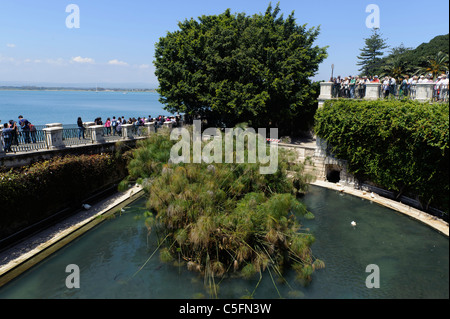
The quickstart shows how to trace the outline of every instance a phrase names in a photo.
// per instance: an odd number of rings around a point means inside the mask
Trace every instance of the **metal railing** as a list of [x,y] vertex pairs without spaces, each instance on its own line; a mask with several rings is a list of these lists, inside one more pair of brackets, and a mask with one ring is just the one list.
[[[11,152],[16,153],[51,149],[50,142],[46,139],[51,138],[50,133],[45,130],[44,126],[40,127],[34,132],[20,131],[17,134],[13,132],[12,137],[6,142],[2,132],[2,128],[0,128],[0,153],[4,152],[6,147],[7,143],[11,145]],[[127,135],[124,134],[124,127],[119,133],[114,127],[109,129],[104,126],[101,130],[101,143],[115,142],[124,139],[130,139],[144,137],[152,133],[157,131],[159,126],[155,125],[152,130],[148,126],[142,125],[133,125],[131,127],[127,127]],[[62,147],[70,147],[87,145],[99,142],[94,140],[93,128],[88,126],[81,130],[77,127],[69,124],[67,129],[61,126],[62,134]]]
[[48,148],[45,133],[43,130],[37,130],[35,131],[23,131],[16,134],[12,133],[11,145],[11,149],[14,153],[18,152],[22,152],[39,150]]
[[136,137],[140,137],[148,134],[148,130],[145,126],[141,125],[137,125],[133,124],[131,131],[131,137],[135,138]]
[[82,130],[81,130],[77,128],[63,128],[62,137],[64,145],[67,146],[83,145],[92,144],[92,140],[90,136],[87,134],[86,129]]

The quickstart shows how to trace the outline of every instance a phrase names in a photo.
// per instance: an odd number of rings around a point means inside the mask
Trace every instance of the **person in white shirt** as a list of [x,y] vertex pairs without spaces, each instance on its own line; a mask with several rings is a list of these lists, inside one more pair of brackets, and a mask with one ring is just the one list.
[[345,77],[343,82],[341,84],[342,89],[343,87],[344,97],[348,98],[350,97],[349,86],[350,81],[349,81],[348,77]]
[[391,77],[389,81],[389,89],[391,96],[395,96],[396,94],[396,88],[397,84],[395,78],[393,77]]
[[449,87],[449,80],[447,75],[446,74],[442,74],[441,78],[440,89],[440,94],[439,96],[440,100],[447,101],[448,101]]
[[406,75],[403,79],[400,84],[399,96],[403,98],[404,96],[408,96],[408,85],[409,77]]
[[433,77],[430,73],[425,79],[423,82],[424,83],[434,83],[433,78]]
[[389,95],[389,83],[390,85],[389,77],[386,76],[383,81],[382,86],[384,98],[387,98]]
[[364,77],[359,78],[358,83],[358,94],[359,98],[363,98],[365,95],[365,91],[367,80],[367,76],[362,76]]

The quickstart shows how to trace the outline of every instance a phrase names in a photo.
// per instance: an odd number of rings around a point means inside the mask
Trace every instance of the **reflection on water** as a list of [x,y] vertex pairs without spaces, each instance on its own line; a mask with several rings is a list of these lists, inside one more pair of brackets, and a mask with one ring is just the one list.
[[[316,240],[312,247],[314,255],[325,262],[326,268],[315,272],[311,285],[303,287],[295,281],[295,273],[288,271],[284,275],[285,281],[266,271],[253,296],[257,298],[313,298],[317,299],[334,298],[449,298],[449,242],[447,237],[412,219],[366,200],[317,187],[311,187],[311,192],[302,199],[317,218],[310,221],[303,221],[304,226],[315,234]],[[7,285],[0,289],[0,298],[135,298],[153,298],[162,299],[211,297],[201,275],[187,271],[185,266],[161,263],[156,253],[141,271],[137,272],[157,247],[156,239],[153,234],[148,238],[143,219],[138,219],[145,206],[145,200],[141,199],[126,209],[126,213],[104,222]],[[252,294],[259,279],[257,275],[254,279],[246,280],[234,278],[216,279],[219,284],[218,298],[239,298]],[[64,271],[69,264],[77,264],[80,269],[80,289],[67,289],[64,282],[69,274]],[[365,284],[368,275],[365,271],[368,264],[377,264],[380,270],[380,288],[368,289]],[[357,222],[356,228],[350,225],[353,220]]]

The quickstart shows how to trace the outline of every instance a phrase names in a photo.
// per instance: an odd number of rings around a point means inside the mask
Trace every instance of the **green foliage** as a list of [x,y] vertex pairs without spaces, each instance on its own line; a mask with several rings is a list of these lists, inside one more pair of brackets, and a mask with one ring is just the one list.
[[[216,295],[217,289],[213,278],[232,273],[241,275],[247,278],[268,268],[281,275],[281,267],[294,264],[309,265],[312,270],[315,258],[311,254],[310,246],[315,241],[312,235],[298,232],[301,228],[297,216],[312,216],[295,196],[305,190],[308,178],[304,176],[302,168],[287,164],[286,154],[280,149],[279,171],[272,175],[260,175],[259,164],[239,163],[219,164],[176,164],[164,162],[166,157],[159,153],[150,158],[141,155],[148,152],[141,149],[152,147],[150,143],[142,143],[134,153],[136,157],[129,163],[134,167],[149,167],[158,169],[140,172],[149,177],[150,181],[145,188],[149,194],[147,207],[152,214],[152,227],[148,228],[157,232],[159,238],[166,238],[166,243],[160,258],[171,261],[167,253],[171,253],[173,258],[181,258],[186,261],[188,269],[203,272]],[[163,145],[162,138],[168,140],[167,136],[161,135],[158,139]],[[311,273],[307,276],[301,276],[309,282]],[[165,148],[161,153],[171,151]],[[288,178],[288,172],[293,176]]]
[[380,66],[381,58],[384,54],[383,50],[387,48],[386,41],[385,39],[382,39],[381,34],[378,33],[378,29],[374,28],[371,37],[365,39],[365,45],[361,50],[360,48],[361,54],[357,57],[360,61],[356,64],[362,67],[358,70],[361,71],[361,75],[370,76],[376,75],[374,70]]
[[448,104],[433,103],[433,104],[416,102],[408,100],[400,101],[354,101],[346,100],[344,101],[327,101],[322,109],[317,112],[315,131],[318,136],[328,141],[332,148],[332,153],[337,157],[348,161],[349,169],[360,180],[369,180],[381,186],[390,190],[417,196],[425,208],[430,204],[448,212],[449,144],[449,109]]
[[170,154],[170,150],[175,143],[169,139],[165,135],[157,134],[153,134],[148,138],[137,142],[136,149],[133,150],[128,165],[129,179],[136,180],[140,178],[144,179],[155,176],[160,174],[165,164],[169,162]]
[[426,61],[424,66],[419,66],[416,70],[416,74],[430,74],[435,78],[439,75],[449,70],[449,55],[440,51],[434,56],[432,56],[428,57]]
[[237,123],[246,122],[252,127],[277,127],[286,134],[306,128],[312,124],[313,115],[317,105],[316,100],[319,93],[318,86],[313,86],[310,79],[326,56],[326,50],[312,45],[319,33],[319,28],[306,29],[306,25],[297,25],[293,12],[285,19],[278,15],[280,10],[278,5],[273,9],[270,4],[265,14],[256,14],[250,17],[243,13],[231,14],[229,9],[220,15],[200,16],[198,20],[190,19],[179,23],[179,30],[167,33],[156,45],[155,58],[156,74],[159,81],[160,100],[169,112],[180,112],[205,118],[211,126],[218,126],[234,127]]
[[[427,73],[426,68],[431,66],[431,61],[436,59],[437,55],[441,52],[448,57],[449,52],[449,34],[441,35],[434,37],[429,43],[423,43],[416,48],[405,48],[402,44],[398,47],[391,49],[390,54],[382,58],[381,59],[379,65],[374,69],[373,73],[380,75],[387,75],[397,77],[398,74],[407,74],[409,75],[418,73],[423,74]],[[448,71],[448,58],[446,65]],[[396,70],[396,72],[389,72],[392,70]]]
[[57,157],[50,160],[36,163],[28,167],[24,167],[19,170],[13,170],[0,174],[0,201],[1,205],[0,224],[0,236],[7,235],[38,221],[61,209],[68,207],[81,207],[81,201],[93,193],[106,186],[114,183],[125,175],[125,166],[123,162],[110,155],[89,155]]

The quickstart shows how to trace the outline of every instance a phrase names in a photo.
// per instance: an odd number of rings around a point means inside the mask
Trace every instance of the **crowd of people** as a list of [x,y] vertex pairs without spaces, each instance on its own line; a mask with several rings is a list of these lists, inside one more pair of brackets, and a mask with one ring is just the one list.
[[434,79],[432,74],[416,76],[418,75],[409,76],[407,75],[402,78],[398,79],[388,76],[380,78],[376,75],[372,77],[364,76],[354,76],[342,77],[340,76],[331,78],[329,82],[333,82],[332,91],[332,97],[353,98],[362,98],[365,96],[367,83],[380,83],[382,97],[386,98],[390,96],[399,98],[408,97],[415,98],[416,88],[416,84],[421,83],[433,83],[433,101],[448,101],[449,89],[449,80],[447,74],[441,74]]
[[[180,125],[181,117],[178,113],[176,116],[166,116],[160,115],[154,119],[150,114],[148,117],[128,118],[128,120],[123,116],[113,116],[112,118],[108,117],[104,123],[101,117],[97,117],[94,121],[94,124],[104,126],[105,130],[104,131],[104,136],[122,136],[122,125],[127,124],[133,125],[132,130],[133,134],[137,134],[139,130],[139,127],[145,126],[145,123],[155,122],[155,128],[162,126],[166,122],[171,122],[173,127],[176,127]],[[77,121],[78,131],[78,139],[85,138],[85,125],[80,116]]]
[[[127,119],[123,116],[109,118],[108,117],[104,123],[101,117],[99,117],[94,120],[94,124],[104,126],[104,136],[122,136],[122,125],[127,124],[132,124],[132,134],[138,134],[140,127],[145,125],[145,123],[154,122],[156,128],[163,126],[165,122],[171,122],[173,127],[179,126],[182,119],[178,113],[176,116],[168,116],[160,115],[154,118],[150,115],[147,117],[129,118]],[[37,143],[37,130],[35,126],[21,115],[20,114],[18,121],[10,120],[7,122],[2,124],[0,119],[0,126],[1,132],[0,136],[3,140],[3,148],[5,152],[12,152],[12,146],[19,146],[19,143]],[[81,117],[78,117],[77,121],[78,133],[78,139],[85,139],[86,126]]]
[[4,141],[4,152],[12,152],[11,146],[19,146],[19,137],[23,136],[25,143],[37,143],[36,135],[37,131],[35,126],[21,115],[18,118],[18,122],[10,120],[2,125],[2,133],[1,135]]

